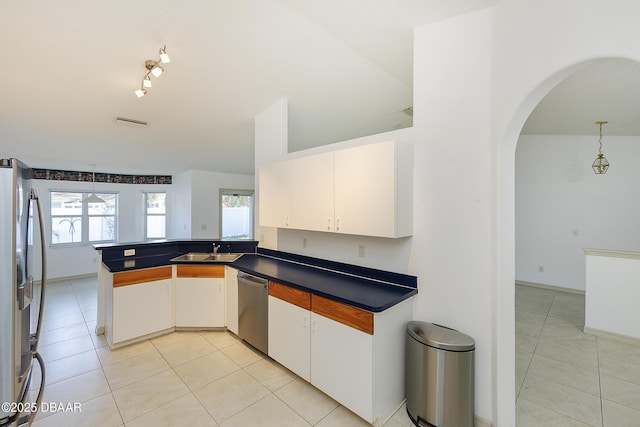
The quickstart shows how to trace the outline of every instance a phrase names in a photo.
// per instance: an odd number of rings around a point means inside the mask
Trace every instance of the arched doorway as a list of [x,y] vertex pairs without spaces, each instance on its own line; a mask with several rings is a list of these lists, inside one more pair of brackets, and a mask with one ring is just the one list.
[[[521,104],[511,119],[500,148],[500,170],[499,191],[500,199],[499,210],[500,220],[499,235],[500,283],[498,291],[499,302],[498,317],[498,354],[505,354],[509,355],[502,359],[508,363],[508,359],[513,353],[515,326],[513,320],[515,316],[514,301],[513,280],[516,276],[515,262],[516,252],[515,245],[516,227],[515,194],[516,150],[522,128],[531,113],[540,102],[557,84],[590,67],[611,60],[605,59],[599,59],[579,63],[564,69],[549,77],[537,86]],[[503,391],[499,393],[503,399],[506,395],[505,390],[514,385],[514,377],[510,376],[505,364],[498,361],[498,382]],[[601,118],[613,120],[612,116],[607,117],[598,116],[585,118],[587,125],[592,125],[593,121]],[[597,135],[597,126],[592,133]]]

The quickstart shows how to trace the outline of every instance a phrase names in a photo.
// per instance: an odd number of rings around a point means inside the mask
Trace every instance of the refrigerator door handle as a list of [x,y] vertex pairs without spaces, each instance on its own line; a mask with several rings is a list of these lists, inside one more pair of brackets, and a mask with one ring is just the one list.
[[18,306],[19,310],[23,310],[30,305],[33,295],[33,278],[29,277],[27,281],[21,284],[18,288]]
[[43,217],[41,204],[37,189],[31,188],[29,192],[29,198],[36,203],[38,217],[41,252],[41,287],[38,317],[36,331],[31,338],[31,352],[36,355],[41,329],[45,297],[46,275],[46,254],[45,247],[46,243],[44,233],[44,217]]

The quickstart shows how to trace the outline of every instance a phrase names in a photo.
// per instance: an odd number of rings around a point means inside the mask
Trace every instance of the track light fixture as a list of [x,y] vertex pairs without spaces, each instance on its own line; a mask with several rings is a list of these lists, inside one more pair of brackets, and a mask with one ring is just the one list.
[[164,68],[159,64],[165,64],[170,62],[170,58],[166,52],[166,45],[159,50],[160,59],[156,61],[154,60],[145,60],[145,67],[148,71],[144,76],[140,88],[134,91],[137,97],[140,98],[147,94],[147,89],[152,87],[151,76],[152,75],[157,78],[161,76],[164,72]]

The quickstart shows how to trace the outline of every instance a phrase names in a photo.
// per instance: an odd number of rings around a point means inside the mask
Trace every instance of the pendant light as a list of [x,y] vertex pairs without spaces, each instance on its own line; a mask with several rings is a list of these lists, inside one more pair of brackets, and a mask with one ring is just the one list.
[[87,198],[81,201],[84,203],[99,203],[103,204],[107,202],[106,201],[95,194],[95,165],[91,165],[92,167],[92,172],[93,176],[92,181],[92,194]]
[[602,139],[603,138],[602,131],[602,126],[608,123],[607,121],[596,121],[595,123],[599,125],[600,130],[599,135],[599,152],[597,156],[592,165],[593,170],[595,174],[605,174],[607,171],[610,165],[608,161],[604,155],[602,149],[603,144]]

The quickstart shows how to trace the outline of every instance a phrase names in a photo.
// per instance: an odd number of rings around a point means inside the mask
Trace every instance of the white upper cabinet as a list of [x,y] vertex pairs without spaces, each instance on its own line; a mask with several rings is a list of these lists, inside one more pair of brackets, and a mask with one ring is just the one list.
[[404,237],[412,235],[413,217],[413,160],[410,146],[391,141],[377,143],[296,158],[264,166],[260,170],[260,225],[264,226],[392,238]]
[[260,166],[259,177],[259,222],[261,226],[285,228],[290,227],[291,207],[291,162],[288,160],[284,161]]
[[292,179],[291,228],[315,231],[335,231],[334,224],[334,153],[330,152],[293,159],[291,170]]
[[412,166],[413,162],[409,146],[399,144],[394,141],[389,141],[335,151],[335,231],[340,233],[395,238],[412,235],[412,180]]

